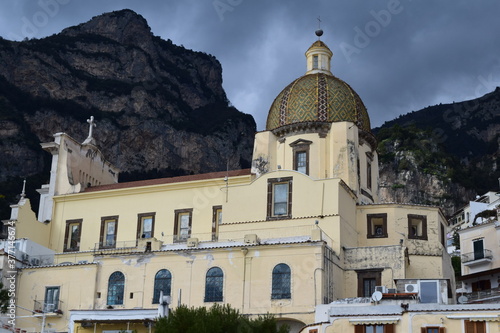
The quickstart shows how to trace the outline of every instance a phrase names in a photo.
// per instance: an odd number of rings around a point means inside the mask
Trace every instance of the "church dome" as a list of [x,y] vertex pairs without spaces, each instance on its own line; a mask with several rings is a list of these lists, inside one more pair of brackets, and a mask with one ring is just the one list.
[[362,131],[370,133],[370,120],[366,108],[357,93],[345,82],[334,76],[330,71],[330,61],[333,54],[325,43],[319,40],[312,44],[306,53],[307,63],[307,70],[305,75],[295,80],[280,92],[270,107],[265,130],[273,130],[288,125],[304,123],[327,123],[347,121],[352,122]]
[[370,120],[366,109],[361,99],[355,91],[345,82],[332,75],[321,73],[314,73],[305,75],[295,80],[280,92],[272,104],[268,116],[266,126],[266,130],[272,130],[282,126],[304,122],[336,122],[349,121],[354,123],[363,131],[370,132]]

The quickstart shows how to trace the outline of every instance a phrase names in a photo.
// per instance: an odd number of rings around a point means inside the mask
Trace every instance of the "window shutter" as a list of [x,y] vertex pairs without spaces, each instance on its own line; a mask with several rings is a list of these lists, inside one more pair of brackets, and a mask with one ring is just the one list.
[[179,232],[179,222],[180,214],[177,212],[176,211],[174,218],[174,231],[173,229],[174,240],[175,242],[175,236],[178,236]]
[[421,327],[421,333],[427,333],[427,331],[426,327]]
[[272,193],[273,189],[273,185],[268,179],[268,183],[267,200],[267,219],[269,219],[272,215],[272,203],[273,197]]
[[192,211],[190,211],[189,214],[189,237],[191,236],[192,230]]
[[289,194],[288,192],[288,210],[287,214],[291,219],[292,215],[292,186],[293,182],[290,178],[289,182],[288,187]]
[[428,240],[427,229],[427,217],[425,216],[423,216],[422,223],[422,237],[424,240]]
[[68,248],[68,244],[69,230],[70,225],[67,221],[66,225],[65,238],[64,236],[63,250],[69,249]]
[[439,327],[439,333],[446,333],[446,328],[444,327]]
[[358,333],[364,333],[364,326],[362,325],[355,325],[355,331],[353,332]]
[[[84,219],[80,220],[78,227],[78,232],[77,236],[78,238],[78,242],[79,244],[81,240],[82,224],[83,220]],[[79,245],[78,246],[79,248]]]
[[139,213],[138,217],[137,228],[137,239],[140,239],[142,236],[142,217]]
[[104,241],[103,243],[104,235],[104,229],[105,221],[102,217],[101,221],[101,225],[100,234],[99,243],[100,241],[99,247],[105,246],[104,245]]
[[155,223],[155,213],[154,213],[152,214],[151,215],[151,220],[152,218],[151,225],[151,237],[154,237]]
[[384,333],[394,333],[394,324],[389,324],[385,325],[384,329]]

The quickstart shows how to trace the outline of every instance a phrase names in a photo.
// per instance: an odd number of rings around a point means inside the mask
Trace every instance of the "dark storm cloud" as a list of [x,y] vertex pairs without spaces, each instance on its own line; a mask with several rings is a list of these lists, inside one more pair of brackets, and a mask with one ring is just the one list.
[[39,38],[56,33],[66,27],[84,22],[104,12],[129,8],[144,16],[155,34],[191,49],[215,55],[223,66],[224,87],[231,102],[239,109],[254,116],[260,129],[264,128],[268,109],[274,98],[287,84],[305,73],[305,51],[315,41],[314,31],[317,27],[317,17],[321,16],[324,33],[322,39],[333,50],[332,73],[350,84],[360,95],[368,109],[374,127],[405,113],[430,105],[476,98],[490,91],[500,84],[500,3],[496,1],[468,1],[446,0],[429,2],[405,0],[348,1],[252,0],[136,0],[86,0],[3,0],[0,4],[0,35],[7,39]]

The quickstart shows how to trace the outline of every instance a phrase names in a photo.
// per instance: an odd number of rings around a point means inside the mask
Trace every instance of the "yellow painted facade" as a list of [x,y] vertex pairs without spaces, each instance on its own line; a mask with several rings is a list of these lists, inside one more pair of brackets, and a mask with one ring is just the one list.
[[[229,304],[243,313],[253,316],[270,313],[291,326],[293,332],[299,332],[303,326],[314,323],[318,306],[338,299],[370,296],[377,286],[400,289],[420,279],[432,279],[440,282],[441,303],[453,303],[454,280],[451,264],[442,242],[446,221],[438,207],[378,203],[378,161],[375,142],[359,105],[342,103],[342,113],[320,92],[317,102],[319,121],[314,110],[305,114],[303,122],[289,123],[286,113],[281,114],[283,125],[256,134],[252,170],[241,170],[127,183],[114,183],[116,170],[92,144],[79,145],[66,134],[59,134],[54,144],[48,144],[54,157],[51,184],[69,184],[71,191],[59,192],[45,198],[53,202],[48,223],[37,222],[34,215],[14,221],[20,226],[17,237],[37,240],[56,253],[50,261],[30,260],[19,270],[17,304],[27,309],[35,308],[37,303],[45,304],[45,327],[38,314],[19,320],[16,327],[31,332],[43,330],[57,332],[100,332],[118,330],[151,331],[149,322],[157,316],[160,289],[170,296],[170,306],[209,306],[216,302]],[[73,175],[82,161],[104,166],[97,170],[104,182],[85,185]],[[332,54],[322,46],[316,51],[329,61]],[[329,66],[307,75],[331,75]],[[345,110],[356,113],[355,122],[343,118]],[[311,48],[306,56],[312,67],[316,48]],[[322,111],[339,120],[322,122]],[[94,155],[88,160],[89,154],[74,154],[90,148]],[[109,171],[113,177],[102,178]]]
[[[334,315],[330,317],[330,321],[304,327],[300,333],[314,333],[323,332],[328,333],[351,332],[369,332],[378,328],[380,332],[394,332],[417,333],[425,332],[454,333],[460,332],[469,333],[477,333],[481,332],[500,333],[500,325],[499,306],[496,304],[488,307],[478,306],[471,308],[445,307],[441,306],[427,307],[410,306],[407,311],[402,311],[400,305],[385,306],[377,315],[373,308],[381,305],[372,305],[367,308],[359,306],[350,313],[339,317]],[[360,316],[355,313],[366,312],[367,314]]]

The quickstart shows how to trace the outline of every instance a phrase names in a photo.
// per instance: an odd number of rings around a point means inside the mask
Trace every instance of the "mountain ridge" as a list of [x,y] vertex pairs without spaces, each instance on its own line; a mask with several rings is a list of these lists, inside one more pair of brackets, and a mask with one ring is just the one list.
[[[189,50],[153,35],[145,19],[131,10],[122,10],[96,16],[87,22],[65,29],[61,32],[48,37],[17,42],[0,38],[0,180],[5,190],[14,187],[14,179],[22,185],[22,178],[28,177],[28,193],[46,182],[50,166],[49,155],[41,149],[39,143],[52,141],[54,133],[65,132],[81,142],[88,136],[87,119],[94,115],[97,125],[93,136],[105,156],[122,170],[121,180],[136,180],[151,177],[162,177],[245,168],[250,166],[254,133],[257,129],[253,117],[238,110],[230,105],[222,85],[222,66],[214,56],[201,52]],[[3,207],[7,209],[17,191],[13,188],[3,199]]]

